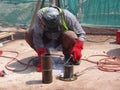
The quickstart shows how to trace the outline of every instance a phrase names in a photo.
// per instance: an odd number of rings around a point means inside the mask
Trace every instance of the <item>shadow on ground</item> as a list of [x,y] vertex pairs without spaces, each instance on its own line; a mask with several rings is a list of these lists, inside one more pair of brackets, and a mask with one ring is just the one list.
[[39,84],[43,84],[42,81],[43,80],[29,80],[31,81],[27,81],[26,84],[29,85]]
[[[6,65],[7,69],[16,73],[18,73],[22,74],[27,73],[36,72],[36,70],[37,66],[34,66],[33,63],[34,58],[36,58],[36,56],[30,56],[32,57],[27,57],[18,61],[19,60],[14,61],[13,60],[10,64]],[[51,57],[52,69],[55,70],[63,70],[63,60],[61,58],[57,57]]]
[[16,73],[22,73],[20,74],[24,73],[28,73],[36,71],[36,69],[32,64],[32,59],[34,58],[32,55],[31,57],[27,57],[23,59],[19,60],[15,59],[16,60],[12,60],[10,64],[6,65],[7,69]]
[[116,56],[120,57],[120,48],[116,48],[116,49],[109,50],[107,53],[107,55]]

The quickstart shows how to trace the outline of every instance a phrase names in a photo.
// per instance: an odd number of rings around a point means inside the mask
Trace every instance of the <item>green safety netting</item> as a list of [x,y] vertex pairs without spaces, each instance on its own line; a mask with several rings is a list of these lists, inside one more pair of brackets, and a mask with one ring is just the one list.
[[[78,19],[81,23],[82,25],[89,26],[99,26],[120,27],[120,0],[59,0],[60,2],[60,6],[61,8],[65,8],[72,12]],[[32,18],[36,5],[37,0],[0,0],[0,25],[4,25],[19,26],[29,26],[30,22],[31,22]],[[44,0],[44,6],[48,6],[49,4],[49,0]],[[41,0],[42,3],[43,0]]]
[[120,0],[82,0],[82,6],[81,4],[82,10],[82,14],[81,21],[83,25],[96,26],[101,26],[116,27],[120,27]]
[[60,7],[63,8],[67,9],[68,10],[73,13],[73,14],[77,16],[78,10],[80,9],[79,2],[81,0],[60,0]]
[[16,26],[23,25],[28,25],[30,23],[32,15],[33,15],[34,10],[36,3],[36,1],[33,2],[33,0],[0,0],[0,23],[3,24],[15,26],[16,24]]

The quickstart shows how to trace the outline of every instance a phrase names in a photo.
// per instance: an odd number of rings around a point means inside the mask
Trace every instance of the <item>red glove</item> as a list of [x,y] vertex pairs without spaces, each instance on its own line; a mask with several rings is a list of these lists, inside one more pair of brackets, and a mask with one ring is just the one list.
[[83,48],[83,42],[79,40],[77,40],[73,47],[71,51],[71,53],[73,56],[75,61],[79,61],[80,60],[82,56],[81,51]]
[[[36,50],[37,53],[40,60],[41,60],[41,56],[42,54],[46,53],[46,49],[44,48],[40,48]],[[37,71],[39,72],[42,72],[42,66],[41,61],[38,63]]]

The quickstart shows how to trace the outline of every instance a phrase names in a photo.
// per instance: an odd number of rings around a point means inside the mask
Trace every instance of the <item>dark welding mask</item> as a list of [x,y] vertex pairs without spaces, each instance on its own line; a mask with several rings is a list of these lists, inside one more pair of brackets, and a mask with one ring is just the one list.
[[51,28],[56,28],[59,24],[61,17],[60,19],[60,15],[58,9],[54,7],[50,7],[46,9],[43,13],[43,20],[46,27]]

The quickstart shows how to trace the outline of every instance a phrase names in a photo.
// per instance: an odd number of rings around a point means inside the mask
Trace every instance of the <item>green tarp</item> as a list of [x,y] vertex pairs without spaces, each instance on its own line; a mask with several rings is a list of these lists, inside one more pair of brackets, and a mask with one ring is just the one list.
[[35,1],[33,2],[32,0],[32,2],[28,0],[0,0],[0,22],[3,23],[10,25],[14,25],[12,26],[17,25],[17,26],[22,25],[28,25],[30,23],[32,15],[33,15],[35,4],[36,6],[36,2]]
[[102,26],[116,27],[120,27],[120,0],[82,0],[82,14],[81,21],[83,25]]
[[[60,6],[61,8],[65,8],[72,12],[79,20],[80,21],[82,25],[89,26],[98,26],[115,27],[120,27],[120,0],[59,0],[60,2]],[[30,23],[32,19],[32,16],[34,12],[37,0],[0,0],[0,25],[6,24],[4,25],[19,26],[28,26]],[[44,6],[47,6],[49,0],[45,0]]]

